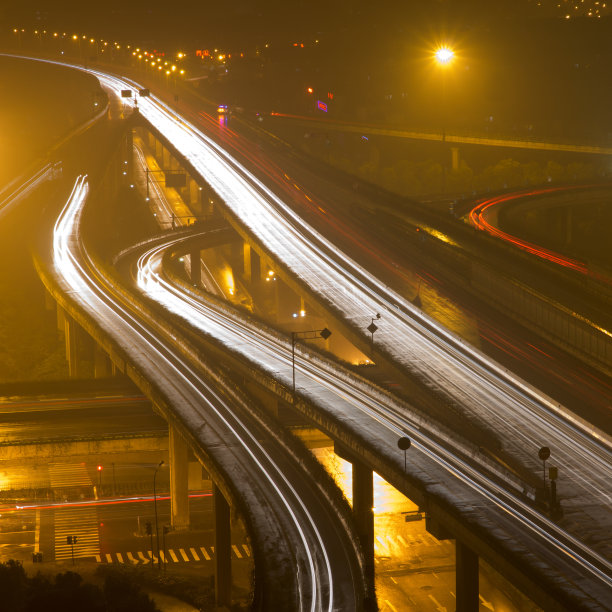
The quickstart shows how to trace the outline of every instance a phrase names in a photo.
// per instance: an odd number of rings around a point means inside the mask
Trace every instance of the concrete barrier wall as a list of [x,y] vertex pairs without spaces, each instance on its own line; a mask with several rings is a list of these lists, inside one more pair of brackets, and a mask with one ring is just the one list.
[[471,287],[484,299],[513,319],[608,375],[612,375],[612,337],[594,324],[551,299],[537,292],[520,282],[502,275],[497,271],[475,261],[472,266]]

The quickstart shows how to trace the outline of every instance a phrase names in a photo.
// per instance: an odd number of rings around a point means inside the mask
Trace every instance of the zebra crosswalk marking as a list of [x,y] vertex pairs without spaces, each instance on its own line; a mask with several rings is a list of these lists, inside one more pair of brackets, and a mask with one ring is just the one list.
[[48,468],[49,474],[49,479],[51,488],[58,488],[70,486],[92,486],[92,481],[86,469],[85,464],[81,463],[75,464],[63,463],[57,464],[50,464]]
[[130,562],[134,564],[138,564],[139,563],[138,559],[135,558],[131,552],[127,552],[127,556]]
[[143,552],[142,551],[138,551],[137,554],[139,558],[144,564],[152,562],[150,556],[145,556]]
[[[214,554],[214,547],[199,547],[200,553],[193,547],[186,550],[182,548],[176,549],[169,549],[166,551],[159,551],[159,557],[165,564],[171,561],[174,563],[211,561]],[[158,557],[152,555],[150,551],[139,551],[133,552],[123,552],[107,553],[94,555],[98,563],[145,564],[151,563],[156,564],[158,561]],[[232,545],[232,555],[237,559],[243,559],[251,556],[251,552],[248,546],[244,545]],[[239,546],[243,546],[244,554],[241,551]]]
[[74,547],[74,558],[93,557],[100,554],[97,512],[95,507],[74,508],[70,507],[57,507],[54,512],[55,534],[55,561],[70,559],[73,553],[73,546],[67,543],[67,536],[77,537]]

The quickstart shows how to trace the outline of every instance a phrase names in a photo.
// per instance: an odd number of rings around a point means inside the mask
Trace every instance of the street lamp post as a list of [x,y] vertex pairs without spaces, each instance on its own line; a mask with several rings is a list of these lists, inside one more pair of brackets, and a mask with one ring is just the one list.
[[[445,45],[436,50],[435,55],[435,59],[439,66],[443,69],[447,68],[453,61],[455,54],[453,50]],[[443,115],[445,115],[446,107],[446,100],[445,81],[443,75],[442,88],[442,102],[444,110]],[[446,137],[445,128],[445,116],[443,116],[442,135],[442,140],[445,141]]]
[[[442,144],[446,142],[447,101],[446,90],[446,70],[452,63],[456,53],[448,46],[441,46],[436,50],[434,55],[436,63],[442,70],[442,93],[441,97],[442,111]],[[443,173],[443,191],[446,191],[446,165],[443,161],[442,167]]]
[[159,543],[158,520],[157,506],[156,489],[156,477],[158,469],[165,463],[162,459],[155,469],[154,473],[153,482],[154,511],[155,517],[155,523],[156,543],[157,547],[158,567],[162,568],[161,567],[161,561],[159,551]]
[[315,340],[320,338],[327,340],[330,336],[332,332],[328,328],[324,328],[320,330],[294,331],[291,332],[292,348],[292,392],[295,401],[295,346],[298,338]]

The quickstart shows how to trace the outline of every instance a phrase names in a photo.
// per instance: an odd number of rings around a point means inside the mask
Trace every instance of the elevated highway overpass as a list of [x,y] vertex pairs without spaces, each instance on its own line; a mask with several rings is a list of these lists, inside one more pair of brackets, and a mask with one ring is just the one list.
[[[530,589],[533,588],[534,590],[528,592],[536,596],[533,598],[537,601],[541,601],[547,608],[551,606],[554,599],[555,605],[559,602],[555,596],[555,592],[557,595],[559,598],[559,593],[564,591],[566,587],[559,585],[555,585],[555,588],[552,588],[552,585],[546,585],[551,587],[550,589],[546,588],[542,589],[543,586],[537,587],[531,583]],[[443,525],[445,522],[447,529],[450,524],[455,528],[454,531],[457,532],[461,532],[458,524],[452,522],[452,521],[447,515],[444,518]],[[438,483],[438,478],[434,478],[429,484],[434,485],[434,480],[437,485],[433,488],[437,488],[441,481],[445,481],[449,476],[440,476]],[[395,433],[393,439],[396,440],[398,435],[402,431],[404,426],[403,425],[398,429],[396,425],[394,429],[391,430]],[[577,603],[581,596],[578,596],[578,601],[576,598],[576,592],[573,592],[571,596],[573,604],[581,605],[585,602]],[[393,445],[386,442],[386,444],[389,450],[389,463],[393,465],[394,461],[391,457],[391,448],[393,448]],[[473,508],[472,504],[466,502],[465,509],[469,506],[470,510],[469,509],[468,514],[474,519],[474,515],[472,514]],[[376,452],[372,452],[372,461],[374,461],[375,456],[380,454],[380,449],[376,449]],[[485,519],[484,524],[491,524],[491,523],[499,525],[500,524],[497,520],[486,521]],[[474,568],[473,562],[474,556],[470,557],[468,553],[468,557],[472,560],[468,564],[468,566],[471,562],[472,571],[473,575],[473,566]],[[432,471],[427,469],[423,469],[421,473],[424,474],[433,473]],[[548,525],[541,531],[545,532],[553,526]],[[577,578],[576,583],[575,581],[574,586],[581,582],[583,580]],[[356,432],[354,437],[358,438],[360,434]],[[74,316],[78,316],[78,313],[75,311],[73,311]],[[561,570],[561,575],[564,575],[565,570]],[[390,478],[390,482],[394,482],[394,478]],[[396,455],[395,456],[395,463],[398,463]],[[368,442],[367,440],[362,440],[364,444]],[[487,533],[487,537],[490,537],[492,535],[489,533]],[[536,560],[536,564],[542,560],[540,559]],[[366,429],[358,428],[362,432]],[[449,497],[454,497],[454,500],[458,498],[452,495]],[[472,545],[473,548],[476,548],[476,545]],[[549,599],[549,597],[553,597],[553,600]],[[502,373],[497,373],[496,376],[501,374]],[[567,595],[566,591],[563,596]],[[210,178],[209,174],[206,178]],[[129,370],[129,366],[125,369]],[[501,378],[505,378],[502,374]],[[431,513],[435,516],[435,512]],[[501,562],[501,559],[497,559],[497,560]],[[513,566],[515,571],[517,568]],[[396,464],[395,468],[398,469]],[[482,555],[486,558],[485,554]],[[474,531],[478,531],[475,528]],[[465,515],[463,518],[466,519]],[[504,540],[503,536],[501,539]],[[304,229],[302,225],[302,230]],[[387,315],[388,313],[390,311],[387,311]],[[285,356],[285,361],[287,358]],[[363,432],[361,436],[363,437]],[[413,427],[413,425],[410,426]],[[560,598],[563,599],[563,597]],[[410,310],[412,309],[407,309]],[[110,352],[112,351],[107,351]],[[416,436],[416,431],[415,434]],[[473,549],[472,552],[473,554]],[[572,590],[574,589],[569,589]]]

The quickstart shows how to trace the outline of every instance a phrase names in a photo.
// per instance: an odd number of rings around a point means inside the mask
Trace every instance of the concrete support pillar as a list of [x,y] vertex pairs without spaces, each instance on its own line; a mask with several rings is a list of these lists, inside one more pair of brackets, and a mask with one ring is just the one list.
[[65,331],[65,312],[62,306],[58,303],[57,306],[57,330],[63,334]]
[[261,263],[260,256],[250,247],[250,280],[252,285],[259,284],[261,279]]
[[465,545],[456,539],[456,612],[478,612],[479,608],[479,564],[478,555]]
[[100,346],[96,344],[94,348],[94,378],[105,378],[111,376],[111,363],[110,359],[104,350]]
[[169,168],[170,162],[170,153],[167,149],[167,148],[162,145],[161,150],[162,153],[161,158],[161,164],[160,162],[161,167],[164,171]]
[[460,166],[460,159],[459,148],[456,146],[452,146],[450,147],[451,151],[451,167],[452,171],[458,171]]
[[196,181],[191,178],[188,179],[189,200],[188,204],[189,206],[196,216],[203,216],[201,195],[202,191]]
[[191,281],[193,285],[197,286],[201,286],[201,263],[200,250],[192,250],[190,254],[190,269]]
[[65,343],[66,357],[68,364],[70,378],[77,378],[79,374],[78,345],[78,324],[69,316],[64,315],[64,325]]
[[230,262],[236,276],[238,275],[242,276],[244,272],[243,241],[236,241],[231,243],[230,244]]
[[169,452],[170,474],[171,518],[173,529],[178,530],[183,530],[189,527],[188,464],[188,448],[185,442],[179,433],[170,424],[169,429]]
[[231,587],[232,583],[231,568],[231,540],[230,507],[223,495],[216,485],[213,485],[213,497],[215,528],[215,594],[217,606],[231,606]]
[[188,468],[188,487],[190,491],[198,491],[202,490],[203,486],[203,469],[201,464],[197,461],[189,461]]
[[251,279],[251,248],[249,244],[243,241],[243,261],[244,279],[249,283]]
[[353,511],[358,531],[364,552],[366,577],[374,582],[374,524],[373,501],[373,470],[355,458],[352,463],[353,467],[352,481],[353,503]]
[[375,580],[374,557],[374,524],[373,501],[373,470],[367,466],[347,448],[335,442],[333,450],[336,454],[352,464],[352,491],[353,501],[352,508],[358,534],[363,548],[365,564],[365,575],[372,590],[374,589]]

